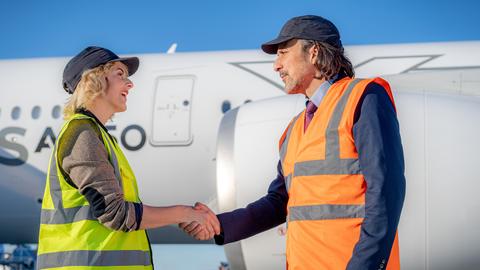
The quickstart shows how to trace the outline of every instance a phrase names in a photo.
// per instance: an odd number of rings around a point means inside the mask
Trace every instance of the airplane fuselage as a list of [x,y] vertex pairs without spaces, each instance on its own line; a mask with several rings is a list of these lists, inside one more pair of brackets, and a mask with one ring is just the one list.
[[[238,162],[252,162],[247,165],[259,168],[248,173],[235,170],[236,200],[232,205],[240,207],[264,194],[275,173],[275,163],[278,158],[273,146],[287,122],[301,107],[303,97],[285,97],[281,80],[272,69],[274,58],[259,51],[218,52],[139,55],[141,63],[138,72],[131,78],[135,85],[128,97],[126,112],[117,114],[107,123],[107,127],[120,143],[136,175],[143,203],[154,205],[192,204],[198,201],[207,203],[215,210],[227,210],[221,190],[217,190],[218,150],[217,144],[223,130],[220,124],[225,114],[235,109],[243,116],[248,112],[256,118],[238,118],[234,131],[245,130],[234,139],[238,143],[247,141],[256,154],[249,152],[250,146],[233,153]],[[347,56],[353,61],[357,77],[383,76],[391,83],[397,103],[407,166],[407,197],[400,229],[405,228],[405,248],[414,245],[407,240],[415,237],[424,238],[419,257],[407,251],[409,263],[423,258],[422,268],[428,268],[428,255],[436,240],[427,240],[429,233],[436,235],[438,231],[429,227],[428,221],[437,210],[434,203],[422,198],[442,196],[447,188],[428,189],[430,166],[436,166],[434,171],[442,171],[445,164],[436,162],[437,152],[429,149],[443,140],[460,140],[467,133],[480,132],[476,126],[457,125],[458,133],[440,132],[436,123],[441,107],[453,111],[449,115],[465,119],[480,115],[476,105],[480,105],[480,42],[355,46],[346,48]],[[61,86],[61,75],[68,58],[0,60],[0,172],[0,243],[31,243],[37,241],[40,207],[44,189],[47,165],[56,137],[62,124],[62,108],[68,96]],[[283,236],[274,230],[242,242],[243,248],[257,246],[242,251],[248,269],[269,269],[281,265]],[[168,227],[151,233],[153,243],[181,243],[194,241],[174,228]],[[461,156],[456,158],[469,158],[464,163],[463,173],[458,176],[462,185],[472,185],[470,169],[472,160],[480,162],[475,156]],[[412,219],[423,219],[421,229],[411,228]],[[474,142],[469,148],[480,152],[479,142]],[[261,268],[259,260],[265,261],[267,268]],[[469,222],[479,221],[476,217],[465,220]],[[444,252],[433,250],[434,257]],[[255,136],[256,132],[262,132],[263,136]],[[478,199],[469,202],[478,205]],[[443,144],[452,148],[456,144]],[[478,244],[473,250],[480,250]]]

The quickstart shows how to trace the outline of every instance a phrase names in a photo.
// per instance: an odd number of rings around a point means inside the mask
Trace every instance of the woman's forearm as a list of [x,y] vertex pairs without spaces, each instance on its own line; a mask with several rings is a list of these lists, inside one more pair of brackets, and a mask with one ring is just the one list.
[[143,215],[142,220],[140,225],[140,229],[148,229],[186,222],[188,216],[192,208],[189,206],[179,205],[163,207],[158,207],[150,206],[143,204]]

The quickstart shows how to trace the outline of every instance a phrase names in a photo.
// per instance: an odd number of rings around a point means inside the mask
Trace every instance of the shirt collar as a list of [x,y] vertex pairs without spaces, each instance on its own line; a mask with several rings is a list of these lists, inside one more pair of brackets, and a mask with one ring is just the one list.
[[312,102],[318,107],[325,94],[331,85],[332,84],[328,81],[326,81],[322,83],[318,89],[317,89],[309,100]]
[[317,90],[315,91],[313,95],[309,100],[314,103],[317,107],[319,106],[323,98],[330,87],[338,78],[339,77],[337,73],[331,80],[327,80],[321,84]]

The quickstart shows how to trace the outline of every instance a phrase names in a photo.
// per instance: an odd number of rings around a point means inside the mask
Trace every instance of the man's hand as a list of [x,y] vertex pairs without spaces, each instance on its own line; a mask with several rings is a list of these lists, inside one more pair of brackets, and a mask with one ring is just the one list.
[[183,222],[179,224],[179,227],[187,233],[198,240],[207,240],[212,239],[214,235],[220,234],[220,224],[215,214],[205,205],[201,203],[197,202],[192,209],[191,220],[188,222]]

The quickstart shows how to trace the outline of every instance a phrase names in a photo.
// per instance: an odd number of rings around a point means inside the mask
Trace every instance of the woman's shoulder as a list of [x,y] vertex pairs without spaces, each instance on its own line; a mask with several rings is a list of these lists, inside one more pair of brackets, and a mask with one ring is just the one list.
[[99,129],[95,122],[88,119],[75,119],[70,121],[57,142],[58,146],[57,155],[57,161],[61,170],[64,175],[68,175],[70,179],[66,179],[72,186],[78,188],[84,185],[86,182],[81,182],[82,178],[88,170],[95,170],[91,168],[101,167],[108,163],[108,154],[103,142]]
[[65,129],[64,133],[74,134],[78,134],[84,132],[85,132],[89,133],[94,132],[99,135],[101,135],[100,130],[94,119],[88,118],[81,118],[77,119],[73,118],[75,119],[70,120],[68,124]]
[[84,119],[74,119],[69,122],[58,141],[59,152],[61,156],[66,156],[63,154],[72,152],[73,148],[74,149],[84,150],[82,152],[88,153],[89,152],[94,153],[89,149],[96,148],[99,146],[103,146],[103,142],[101,132],[97,124],[92,120],[86,118]]

